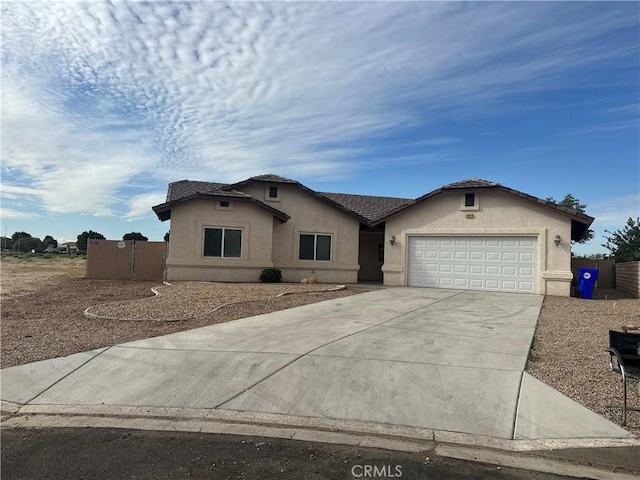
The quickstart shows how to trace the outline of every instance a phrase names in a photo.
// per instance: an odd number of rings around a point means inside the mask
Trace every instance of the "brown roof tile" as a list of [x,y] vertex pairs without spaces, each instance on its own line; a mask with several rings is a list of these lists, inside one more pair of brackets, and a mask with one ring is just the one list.
[[317,194],[325,197],[342,206],[348,210],[370,221],[372,221],[382,216],[388,212],[411,202],[411,199],[350,194],[336,193],[319,192]]
[[501,185],[498,183],[476,178],[472,178],[456,182],[440,187],[442,190],[455,189],[483,188],[488,187],[496,187]]

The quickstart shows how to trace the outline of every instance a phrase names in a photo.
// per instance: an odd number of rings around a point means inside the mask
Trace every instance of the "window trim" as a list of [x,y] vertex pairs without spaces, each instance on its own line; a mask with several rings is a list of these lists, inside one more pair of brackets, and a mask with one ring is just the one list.
[[[265,201],[267,201],[276,202],[281,201],[281,189],[279,186],[275,185],[269,185],[264,187],[264,195]],[[271,190],[271,189],[275,189],[276,196],[275,197],[271,196],[272,191]]]
[[[471,211],[469,210],[475,211],[479,210],[480,196],[477,191],[466,191],[460,195],[460,210],[463,211]],[[474,205],[466,205],[467,195],[474,195]]]
[[[244,228],[238,227],[207,226],[204,226],[202,233],[202,258],[229,259],[239,260],[243,258],[244,234]],[[222,230],[221,239],[221,256],[213,255],[205,255],[206,237],[206,230]],[[239,256],[225,256],[225,238],[227,229],[228,230],[240,231],[240,239]]]
[[[333,234],[329,233],[324,233],[298,232],[298,261],[307,262],[333,262]],[[313,247],[314,257],[313,259],[304,259],[300,258],[301,252],[300,245],[301,239],[303,235],[312,236],[314,237],[314,243]],[[318,249],[318,236],[325,236],[330,238],[329,260],[321,260],[317,259]]]

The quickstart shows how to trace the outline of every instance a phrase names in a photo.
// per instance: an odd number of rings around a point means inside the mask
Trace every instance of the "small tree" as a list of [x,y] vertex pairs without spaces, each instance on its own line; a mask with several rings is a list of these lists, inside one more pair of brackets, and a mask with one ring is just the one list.
[[25,232],[15,232],[11,237],[14,242],[16,242],[20,239],[25,238],[31,238],[31,236],[29,233]]
[[14,244],[14,250],[23,253],[31,252],[33,250],[40,252],[44,250],[43,243],[39,238],[29,236],[20,238],[19,241]]
[[124,241],[129,240],[144,241],[148,241],[147,237],[138,232],[131,232],[124,235],[123,234],[123,239]]
[[[567,194],[560,202],[551,197],[547,197],[546,200],[557,204],[558,205],[575,210],[580,213],[585,213],[587,205],[585,204],[581,204],[579,200],[571,194]],[[591,229],[587,229],[575,243],[586,243],[594,238],[594,231]]]
[[612,232],[604,230],[612,236],[605,237],[606,241],[602,246],[608,249],[615,257],[616,263],[636,261],[640,261],[640,217],[635,220],[630,216],[624,228]]
[[48,235],[47,234],[42,241],[45,249],[49,246],[51,245],[53,248],[57,248],[58,244],[57,240],[52,237],[53,236]]
[[87,247],[87,243],[88,239],[105,239],[105,237],[100,233],[90,230],[83,232],[77,236],[77,247],[80,252],[86,253]]

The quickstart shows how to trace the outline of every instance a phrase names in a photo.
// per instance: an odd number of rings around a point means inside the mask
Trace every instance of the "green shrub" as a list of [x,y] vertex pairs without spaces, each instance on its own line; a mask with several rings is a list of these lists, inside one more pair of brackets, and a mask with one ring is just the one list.
[[262,270],[259,278],[261,283],[278,283],[282,282],[282,274],[280,270],[276,268],[267,268]]

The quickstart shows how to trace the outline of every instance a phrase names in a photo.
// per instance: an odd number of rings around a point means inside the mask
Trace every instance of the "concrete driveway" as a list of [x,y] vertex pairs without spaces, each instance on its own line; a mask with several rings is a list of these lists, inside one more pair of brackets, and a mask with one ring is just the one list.
[[14,367],[2,371],[2,399],[5,405],[26,412],[82,412],[91,408],[156,407],[214,412],[229,411],[280,415],[278,420],[312,417],[339,426],[341,422],[364,422],[368,424],[451,432],[503,439],[593,438],[630,438],[629,433],[588,410],[523,372],[543,298],[543,296],[435,289],[392,288],[380,290],[156,338],[142,340],[59,359]]

